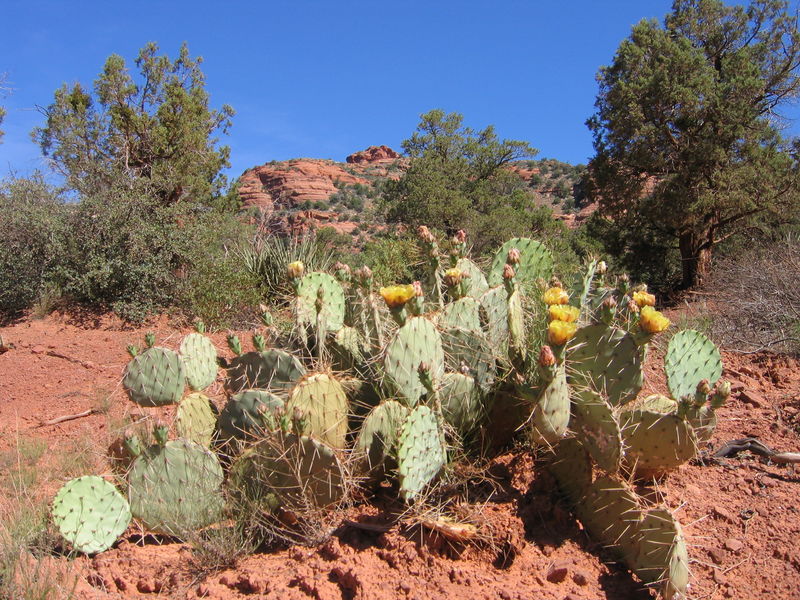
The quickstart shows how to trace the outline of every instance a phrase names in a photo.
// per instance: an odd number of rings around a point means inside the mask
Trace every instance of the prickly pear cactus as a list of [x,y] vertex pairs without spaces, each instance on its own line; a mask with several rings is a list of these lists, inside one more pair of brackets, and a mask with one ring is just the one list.
[[128,363],[123,378],[123,385],[132,401],[142,406],[149,407],[160,406],[177,403],[182,397],[185,385],[186,371],[181,356],[171,350],[158,347],[152,347],[137,355]]
[[233,358],[230,362],[225,387],[232,394],[251,389],[261,389],[268,390],[274,393],[288,392],[307,372],[300,361],[293,355],[278,349],[271,349],[263,352],[249,352]]
[[200,333],[190,333],[182,341],[180,351],[185,367],[187,380],[191,388],[197,391],[202,391],[215,381],[217,374],[217,352],[211,340]]
[[413,409],[404,423],[398,442],[398,470],[400,486],[400,494],[403,499],[409,502],[413,501],[419,494],[438,474],[446,463],[446,451],[436,415],[426,406],[421,405]]
[[183,398],[178,406],[176,418],[176,429],[179,437],[192,441],[204,447],[210,447],[217,424],[217,417],[209,398],[202,393],[196,392]]
[[540,278],[547,280],[553,275],[553,258],[549,250],[539,242],[528,238],[513,238],[504,243],[494,256],[488,277],[488,282],[491,287],[503,284],[503,271],[508,258],[508,252],[515,247],[520,253],[519,263],[514,266],[517,281],[522,283],[536,280]]
[[715,344],[709,340],[702,333],[692,330],[684,330],[675,334],[669,342],[665,361],[665,369],[670,391],[674,399],[679,399],[686,395],[693,395],[699,382],[704,379],[708,380],[712,386],[720,377],[722,373],[722,365],[720,353]]
[[316,326],[318,313],[316,308],[319,304],[324,325],[326,331],[331,332],[337,331],[344,325],[345,309],[345,295],[341,284],[332,276],[326,273],[318,272],[311,272],[301,278],[296,291],[297,297],[296,313],[298,324]]
[[226,442],[234,439],[245,440],[261,436],[278,428],[280,424],[280,415],[284,413],[285,403],[281,398],[265,390],[247,390],[234,395],[230,398],[220,413],[218,421],[221,441]]
[[127,528],[131,518],[130,507],[125,499],[112,484],[98,476],[84,476],[67,482],[58,492],[53,502],[52,513],[54,521],[64,539],[70,543],[75,549],[86,554],[92,554],[101,552],[111,547]]
[[363,454],[363,471],[373,478],[380,480],[390,471],[396,468],[397,441],[404,422],[410,412],[408,408],[393,400],[388,400],[377,406],[367,415],[361,427],[355,446],[356,451]]
[[328,507],[340,501],[345,494],[343,467],[335,451],[323,442],[304,436],[299,436],[278,431],[257,443],[243,453],[231,469],[230,480],[235,491],[242,494],[262,510],[274,510],[278,508],[302,511]]
[[635,399],[643,385],[642,362],[642,353],[632,335],[621,329],[611,328],[601,324],[578,328],[569,350],[567,359],[572,371],[571,382],[582,387],[587,387],[605,396],[613,407],[622,405]]
[[220,489],[223,479],[223,471],[216,456],[207,449],[188,440],[168,441],[165,446],[155,445],[143,452],[134,462],[128,475],[129,497],[132,513],[149,531],[182,537],[187,533],[214,523],[220,518],[223,505]]
[[304,424],[302,430],[295,433],[311,436],[322,441],[334,448],[340,449],[345,447],[348,428],[348,403],[345,391],[341,384],[334,378],[326,374],[317,373],[309,376],[300,381],[291,393],[287,403],[286,411],[289,416],[300,410]]
[[499,355],[507,355],[509,332],[508,293],[502,285],[488,289],[480,298],[480,303],[483,310],[486,336],[491,346],[496,349]]
[[419,377],[418,370],[421,362],[430,366],[432,380],[437,381],[444,373],[444,354],[441,337],[433,323],[423,317],[411,317],[399,328],[387,347],[384,360],[385,373],[398,394],[408,406],[413,407],[426,390]]

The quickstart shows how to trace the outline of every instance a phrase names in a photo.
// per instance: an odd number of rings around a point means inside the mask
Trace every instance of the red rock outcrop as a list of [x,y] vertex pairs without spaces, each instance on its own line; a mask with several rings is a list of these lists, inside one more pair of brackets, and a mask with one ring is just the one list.
[[336,183],[352,185],[357,183],[368,184],[368,180],[346,171],[341,164],[326,160],[312,159],[297,159],[281,163],[267,164],[249,169],[240,178],[239,193],[245,207],[257,207],[268,212],[277,208],[292,209],[307,201],[315,202],[327,200],[337,190]]
[[360,151],[350,155],[346,158],[346,162],[352,164],[374,163],[383,162],[392,162],[402,157],[396,152],[389,147],[384,145],[378,146],[369,146],[366,150]]

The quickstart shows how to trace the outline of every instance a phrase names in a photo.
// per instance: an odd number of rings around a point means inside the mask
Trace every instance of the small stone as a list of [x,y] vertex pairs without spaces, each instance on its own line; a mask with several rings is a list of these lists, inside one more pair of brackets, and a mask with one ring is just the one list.
[[725,547],[732,552],[739,552],[744,546],[743,542],[734,538],[730,538],[725,541]]
[[511,594],[507,591],[502,589],[499,593],[499,597],[503,600],[511,600]]
[[406,594],[410,593],[412,588],[412,587],[408,582],[402,581],[399,585],[400,589]]
[[729,523],[736,524],[738,521],[734,515],[723,508],[719,507],[714,507],[712,510],[715,515],[729,522]]
[[553,564],[549,569],[546,576],[547,581],[554,583],[560,583],[565,580],[569,573],[569,569],[566,563],[561,562]]
[[760,395],[756,393],[751,390],[743,391],[739,394],[740,400],[751,406],[756,408],[760,408],[766,405],[765,399]]
[[714,569],[713,574],[713,580],[718,584],[726,584],[727,580],[723,572],[719,569]]
[[564,598],[564,600],[583,600],[582,597],[576,594],[570,593],[571,594],[567,594]]
[[712,560],[716,564],[722,564],[724,561],[724,554],[722,550],[718,548],[710,548],[708,552]]
[[588,585],[589,581],[589,575],[586,571],[580,570],[576,570],[573,574],[572,578],[574,583],[580,586],[584,586]]

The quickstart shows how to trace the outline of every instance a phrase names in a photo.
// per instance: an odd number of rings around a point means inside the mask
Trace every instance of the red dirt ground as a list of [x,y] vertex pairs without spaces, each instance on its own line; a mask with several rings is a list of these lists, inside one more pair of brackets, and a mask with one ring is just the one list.
[[[476,511],[483,530],[493,543],[459,546],[403,520],[392,522],[387,511],[368,504],[348,510],[331,538],[317,548],[296,547],[248,556],[231,568],[214,570],[186,544],[169,543],[138,535],[133,527],[116,547],[95,557],[49,558],[49,568],[70,568],[79,575],[76,597],[91,599],[125,598],[288,599],[348,600],[405,598],[514,599],[644,599],[651,596],[620,567],[608,563],[602,548],[591,542],[554,495],[552,481],[545,475],[534,475],[531,458],[526,453],[511,453],[496,459],[490,472],[498,479],[499,491]],[[720,464],[691,464],[670,475],[662,484],[668,505],[677,513],[689,542],[692,574],[690,598],[800,599],[800,469],[775,465],[746,453]],[[13,449],[18,440],[38,436],[50,446],[42,462],[83,440],[91,439],[97,450],[97,469],[104,469],[100,453],[118,434],[114,426],[131,407],[119,387],[129,342],[140,344],[144,330],[125,329],[113,317],[77,318],[56,314],[42,320],[28,320],[0,329],[0,335],[15,348],[0,355],[0,452]],[[735,438],[755,437],[778,451],[800,451],[800,363],[790,358],[766,354],[744,355],[724,352],[725,376],[733,382],[734,395],[719,413],[720,424],[709,446],[716,448]],[[162,345],[175,346],[183,334],[163,319],[151,325]],[[40,426],[43,421],[91,409],[102,409],[96,414],[50,426]],[[654,365],[648,371],[648,388],[663,389],[663,377]],[[222,333],[212,337],[222,353],[227,352]],[[352,524],[361,522],[386,526],[379,528]]]

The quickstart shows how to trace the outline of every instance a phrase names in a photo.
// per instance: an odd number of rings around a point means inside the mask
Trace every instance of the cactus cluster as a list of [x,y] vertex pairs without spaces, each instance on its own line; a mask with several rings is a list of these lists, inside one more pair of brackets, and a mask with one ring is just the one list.
[[719,350],[699,332],[685,330],[672,336],[664,364],[671,395],[641,398],[643,366],[650,341],[670,324],[654,307],[655,299],[643,286],[634,289],[624,277],[612,282],[603,262],[592,261],[572,287],[553,278],[553,255],[539,242],[525,238],[510,239],[494,256],[486,275],[467,255],[466,234],[458,232],[445,253],[430,230],[419,228],[425,276],[420,282],[376,288],[370,271],[337,265],[334,274],[306,271],[300,262],[287,266],[293,284],[295,326],[290,349],[268,348],[264,335],[253,335],[253,350],[244,353],[240,339],[229,335],[228,344],[235,356],[224,364],[223,389],[226,397],[220,409],[203,393],[218,377],[216,349],[201,329],[185,337],[178,352],[155,346],[151,337],[142,353],[134,351],[122,382],[132,401],[145,408],[176,404],[175,439],[169,442],[167,428],[155,428],[156,443],[146,448],[131,434],[125,442],[133,458],[126,480],[132,515],[148,529],[174,535],[212,523],[225,515],[224,497],[245,498],[265,514],[302,514],[303,509],[328,507],[342,501],[352,478],[370,484],[388,480],[405,502],[417,502],[447,469],[452,451],[480,453],[499,446],[518,432],[552,458],[552,469],[562,491],[589,532],[613,548],[643,581],[660,585],[665,594],[685,591],[687,552],[678,523],[665,508],[648,503],[628,482],[660,476],[694,457],[698,444],[713,433],[716,409],[724,403],[731,387],[719,380],[722,370]]

